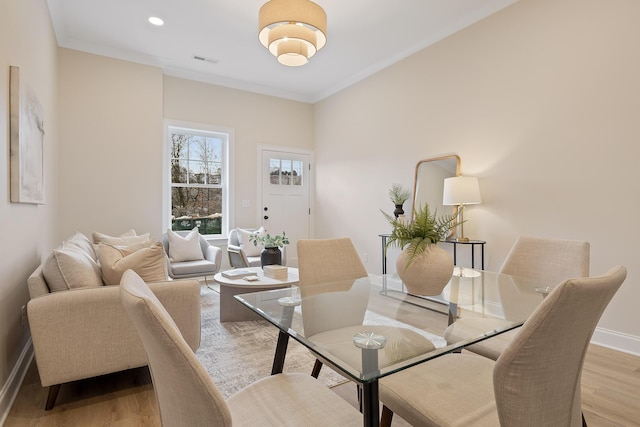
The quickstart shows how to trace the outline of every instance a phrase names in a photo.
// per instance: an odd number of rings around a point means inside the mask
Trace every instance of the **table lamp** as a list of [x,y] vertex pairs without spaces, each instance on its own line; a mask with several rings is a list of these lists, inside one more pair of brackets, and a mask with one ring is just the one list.
[[443,198],[443,205],[455,205],[459,206],[458,213],[460,228],[460,234],[456,240],[460,242],[469,242],[468,238],[464,236],[464,223],[463,214],[465,205],[472,204],[477,204],[481,203],[481,198],[478,181],[477,177],[456,176],[444,179]]

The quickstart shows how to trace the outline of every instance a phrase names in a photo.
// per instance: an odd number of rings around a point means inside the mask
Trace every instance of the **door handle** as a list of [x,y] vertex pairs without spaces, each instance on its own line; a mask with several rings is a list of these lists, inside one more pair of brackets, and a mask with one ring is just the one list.
[[270,219],[269,218],[266,214],[263,218],[266,220]]

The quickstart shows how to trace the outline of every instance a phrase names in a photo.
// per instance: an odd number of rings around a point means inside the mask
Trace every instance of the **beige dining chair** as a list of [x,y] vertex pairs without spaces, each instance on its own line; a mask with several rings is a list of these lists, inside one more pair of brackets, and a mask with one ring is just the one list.
[[[584,277],[589,276],[590,245],[587,241],[552,239],[522,236],[516,241],[500,269],[500,273],[526,278],[533,278],[544,287],[552,288],[566,279]],[[490,318],[478,318],[474,319],[461,319],[449,326],[443,335],[449,344],[461,341],[471,336],[476,336],[480,327],[487,330],[500,328],[503,323],[500,319]],[[496,360],[518,333],[520,329],[515,329],[470,346],[466,349],[473,352]],[[505,309],[507,315],[510,303],[508,296],[504,294],[502,304]],[[488,324],[491,328],[485,329]]]
[[279,374],[264,378],[244,388],[225,401],[205,369],[185,341],[168,313],[148,287],[134,271],[128,270],[123,276],[120,289],[120,296],[126,311],[133,321],[146,351],[162,425],[166,427],[181,426],[232,426],[296,426],[309,425],[313,426],[340,425],[361,426],[363,422],[361,414],[352,406],[318,381],[305,374]]
[[389,426],[394,412],[413,425],[442,426],[500,426],[504,427],[527,426],[579,426],[584,422],[581,412],[580,382],[583,363],[591,337],[603,311],[626,277],[626,269],[618,265],[602,276],[596,277],[569,279],[558,285],[542,302],[522,327],[520,332],[502,353],[497,361],[470,353],[455,353],[446,355],[386,377],[380,381],[380,399],[383,404],[382,425]]
[[[335,239],[304,239],[297,242],[300,293],[303,297],[301,309],[304,333],[307,339],[330,351],[356,369],[362,369],[362,350],[353,345],[353,336],[358,333],[376,333],[387,337],[387,345],[378,353],[378,366],[383,367],[398,361],[434,350],[434,344],[423,336],[407,328],[385,325],[363,325],[365,317],[370,289],[368,283],[356,279],[367,278],[368,274],[350,238],[337,238]],[[317,358],[311,375],[317,378],[324,362]]]

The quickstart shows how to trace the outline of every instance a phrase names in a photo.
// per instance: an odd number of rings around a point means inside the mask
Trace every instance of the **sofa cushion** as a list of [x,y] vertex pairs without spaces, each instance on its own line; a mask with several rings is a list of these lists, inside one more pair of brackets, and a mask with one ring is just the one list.
[[167,280],[168,276],[167,269],[165,252],[161,243],[155,242],[149,247],[138,248],[142,244],[136,244],[122,247],[101,243],[98,254],[102,268],[103,280],[106,285],[119,285],[122,274],[127,270],[131,269],[137,273],[145,282],[151,282]]
[[238,240],[240,244],[240,248],[242,249],[247,257],[254,256],[259,256],[264,248],[264,244],[258,243],[256,246],[249,238],[251,234],[257,234],[260,238],[266,234],[264,227],[260,227],[258,230],[253,231],[237,228]]
[[65,291],[71,289],[76,289],[102,286],[103,282],[101,276],[100,268],[97,263],[86,254],[74,247],[66,248],[62,247],[53,250],[52,254],[46,259],[43,269],[43,275],[51,292]]
[[167,235],[169,242],[169,257],[172,262],[194,261],[203,260],[204,256],[200,244],[200,236],[198,227],[195,227],[184,237],[170,229],[167,230]]

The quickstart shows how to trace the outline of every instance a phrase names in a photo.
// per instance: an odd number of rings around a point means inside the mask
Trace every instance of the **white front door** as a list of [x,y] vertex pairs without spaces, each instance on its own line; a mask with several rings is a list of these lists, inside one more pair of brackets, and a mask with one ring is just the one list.
[[269,234],[280,234],[284,231],[289,238],[290,242],[286,249],[287,265],[292,266],[297,266],[297,254],[296,245],[298,240],[310,238],[310,190],[311,186],[310,161],[310,154],[264,149],[262,155],[261,182],[262,186],[261,223]]

